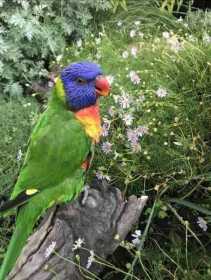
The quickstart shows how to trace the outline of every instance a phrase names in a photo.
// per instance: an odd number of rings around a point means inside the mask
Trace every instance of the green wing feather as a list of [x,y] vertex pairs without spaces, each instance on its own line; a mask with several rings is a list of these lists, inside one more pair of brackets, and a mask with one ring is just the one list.
[[[5,280],[6,276],[12,268],[35,224],[40,215],[48,208],[55,204],[67,201],[73,199],[82,189],[84,182],[84,170],[80,167],[90,153],[91,145],[91,141],[87,136],[81,124],[75,118],[73,113],[67,110],[64,103],[56,95],[53,91],[53,97],[46,111],[41,116],[32,133],[24,163],[11,197],[12,202],[21,201],[22,206],[19,208],[15,230],[10,243],[3,263],[0,270],[0,280]],[[22,198],[28,189],[38,189],[36,195],[31,195],[29,200],[23,204]],[[11,203],[12,207],[19,204]]]
[[30,188],[41,190],[45,188],[52,187],[60,183],[67,177],[71,176],[77,168],[78,169],[86,158],[91,148],[91,141],[86,135],[84,130],[79,122],[74,117],[73,113],[63,108],[61,104],[57,104],[54,103],[43,113],[31,136],[28,149],[26,156],[25,161],[14,189],[11,198],[14,199],[17,195]]

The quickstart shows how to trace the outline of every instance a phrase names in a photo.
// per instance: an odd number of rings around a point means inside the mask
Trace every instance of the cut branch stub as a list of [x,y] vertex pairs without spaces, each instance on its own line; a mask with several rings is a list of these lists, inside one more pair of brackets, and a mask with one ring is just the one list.
[[[90,274],[85,271],[88,258],[92,249],[97,256],[104,258],[113,253],[118,246],[120,241],[124,239],[132,227],[138,220],[147,200],[146,195],[139,198],[132,195],[126,203],[123,199],[121,193],[118,189],[110,186],[104,181],[95,181],[90,189],[85,204],[83,205],[80,198],[77,200],[61,206],[52,208],[47,214],[38,230],[30,237],[8,279],[11,280],[50,280],[55,279],[64,280],[69,279],[74,280],[85,279],[85,275]],[[103,268],[94,261],[89,269],[91,273],[98,275]],[[83,248],[73,250],[75,241],[80,238],[84,240]],[[117,234],[119,236],[119,240],[114,239]],[[80,256],[80,260],[76,259],[76,255]],[[73,263],[80,264],[80,268]]]

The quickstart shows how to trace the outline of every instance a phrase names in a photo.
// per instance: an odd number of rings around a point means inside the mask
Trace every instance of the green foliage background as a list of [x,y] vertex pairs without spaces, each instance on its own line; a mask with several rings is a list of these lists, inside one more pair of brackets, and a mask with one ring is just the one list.
[[[2,198],[8,199],[12,188],[14,185],[18,175],[21,166],[23,162],[24,156],[26,150],[29,137],[33,126],[36,121],[38,114],[39,110],[39,106],[34,98],[27,98],[16,100],[9,100],[5,101],[4,99],[0,98],[0,159],[0,200],[2,203]],[[11,233],[14,225],[14,220],[11,216],[7,218],[1,218],[0,221],[0,263],[3,257],[3,253],[10,238]]]
[[83,37],[89,28],[94,28],[95,22],[93,16],[99,13],[107,11],[111,6],[109,1],[93,0],[84,1],[82,0],[71,0],[73,1],[63,0],[59,1],[53,0],[34,0],[30,1],[24,0],[14,0],[10,1],[0,0],[0,92],[11,96],[16,95],[21,95],[25,87],[30,87],[33,81],[42,79],[47,77],[49,62],[64,50],[66,45],[71,42],[73,38]]

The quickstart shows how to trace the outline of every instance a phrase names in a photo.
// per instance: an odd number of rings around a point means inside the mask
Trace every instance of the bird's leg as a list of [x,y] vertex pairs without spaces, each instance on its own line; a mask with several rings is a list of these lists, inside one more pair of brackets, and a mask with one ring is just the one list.
[[83,191],[83,196],[81,204],[84,205],[85,205],[89,192],[90,186],[87,184],[84,185],[84,191],[83,189],[84,193]]

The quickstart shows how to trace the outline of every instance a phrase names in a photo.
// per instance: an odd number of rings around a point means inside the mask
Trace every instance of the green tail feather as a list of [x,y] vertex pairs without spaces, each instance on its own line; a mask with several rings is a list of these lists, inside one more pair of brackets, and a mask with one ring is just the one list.
[[35,216],[33,220],[32,218],[34,217],[30,217],[30,215],[26,215],[26,210],[27,212],[28,205],[26,205],[19,210],[19,212],[16,223],[16,227],[9,245],[7,252],[0,270],[0,280],[5,280],[7,275],[11,270],[14,265],[24,246],[27,240],[33,229],[35,223],[37,219]]
[[16,223],[16,228],[11,240],[5,257],[2,265],[0,269],[0,280],[5,280],[7,276],[15,264],[17,259],[21,252],[28,238],[32,232],[35,224],[39,217],[44,213],[46,209],[50,207],[54,204],[60,203],[74,199],[81,191],[84,183],[84,175],[83,170],[78,170],[72,178],[68,178],[60,184],[55,187],[50,189],[46,189],[34,196],[24,205],[19,209],[18,215]]
[[27,204],[24,205],[19,208],[18,214],[16,222],[16,227],[12,237],[8,248],[2,265],[0,269],[0,280],[5,280],[7,276],[15,264],[17,259],[21,252],[28,238],[32,232],[36,222],[42,214],[49,206],[49,201],[52,201],[52,196],[47,194],[47,189],[43,193],[33,197],[29,200]]

